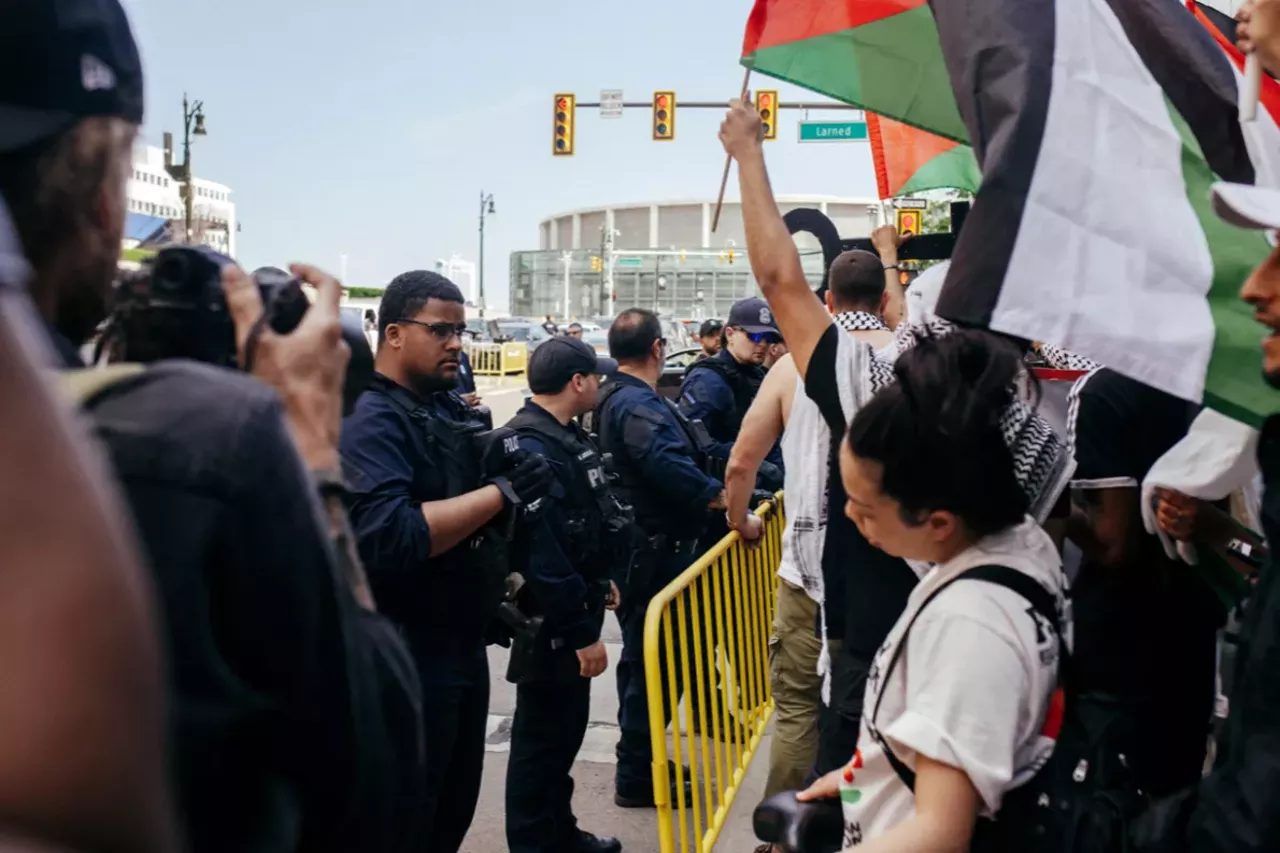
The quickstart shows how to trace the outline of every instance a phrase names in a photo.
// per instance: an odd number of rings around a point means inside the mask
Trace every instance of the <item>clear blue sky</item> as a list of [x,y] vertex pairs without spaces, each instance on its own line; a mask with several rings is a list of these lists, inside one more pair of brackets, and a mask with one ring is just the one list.
[[[651,0],[620,4],[581,0],[537,4],[526,0],[364,0],[220,0],[126,0],[147,73],[146,140],[158,145],[164,129],[179,131],[183,90],[204,101],[209,135],[199,140],[193,158],[197,174],[231,185],[242,225],[237,254],[247,267],[304,260],[338,272],[340,254],[349,255],[347,284],[379,287],[408,268],[428,268],[453,252],[475,261],[479,192],[493,192],[498,212],[486,226],[486,288],[495,304],[505,300],[510,251],[537,247],[539,221],[555,212],[610,203],[715,196],[724,157],[716,136],[722,113],[709,110],[680,111],[676,142],[651,142],[648,110],[631,110],[620,120],[602,120],[595,109],[579,109],[575,157],[550,156],[553,94],[564,90],[594,102],[602,88],[622,88],[628,100],[649,100],[654,89],[674,89],[682,100],[709,100],[734,96],[743,76],[737,61],[751,0]],[[784,115],[778,140],[767,145],[775,192],[873,196],[875,184],[866,144],[798,145],[794,112]],[[781,86],[783,100],[802,91]]]

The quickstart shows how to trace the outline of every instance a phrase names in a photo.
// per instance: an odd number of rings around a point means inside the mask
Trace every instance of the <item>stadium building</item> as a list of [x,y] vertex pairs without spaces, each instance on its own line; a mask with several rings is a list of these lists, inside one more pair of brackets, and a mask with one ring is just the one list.
[[[715,202],[710,200],[620,205],[575,211],[553,216],[540,223],[539,250],[513,252],[510,261],[510,302],[512,315],[582,319],[613,316],[616,311],[635,306],[650,308],[669,318],[694,319],[726,316],[734,301],[758,293],[747,258],[740,205],[736,202],[725,203],[717,231],[711,231]],[[777,199],[783,213],[796,208],[818,208],[832,220],[842,237],[869,236],[878,221],[879,202],[875,199],[836,198],[827,196],[782,196]],[[822,252],[810,235],[797,236],[806,273],[815,287],[822,280]]]

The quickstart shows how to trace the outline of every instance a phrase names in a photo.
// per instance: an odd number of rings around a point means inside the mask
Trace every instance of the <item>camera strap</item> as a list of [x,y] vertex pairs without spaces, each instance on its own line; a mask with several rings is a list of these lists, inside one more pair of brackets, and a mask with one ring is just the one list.
[[243,371],[250,374],[253,368],[259,341],[268,323],[268,313],[265,309],[251,328],[246,340],[245,347]]

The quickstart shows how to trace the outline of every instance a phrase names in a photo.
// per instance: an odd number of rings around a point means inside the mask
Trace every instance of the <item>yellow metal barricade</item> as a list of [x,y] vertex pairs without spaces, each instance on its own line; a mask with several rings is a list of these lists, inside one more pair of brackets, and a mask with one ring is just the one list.
[[[644,629],[644,659],[653,759],[653,778],[661,853],[712,851],[774,710],[769,680],[768,646],[776,601],[776,572],[780,560],[784,514],[780,496],[757,511],[764,521],[764,532],[758,546],[748,547],[734,531],[654,597],[648,607]],[[683,792],[687,765],[694,793],[688,807],[680,796],[673,805],[668,761],[675,763],[674,791]],[[672,716],[670,746],[664,720],[664,702],[668,698]]]
[[520,342],[509,342],[502,345],[499,368],[501,375],[523,374],[526,370],[528,359],[528,344]]
[[469,342],[463,345],[471,364],[473,374],[477,376],[501,376],[523,374],[527,368],[528,354],[528,347],[526,343],[518,342],[495,343],[487,342]]

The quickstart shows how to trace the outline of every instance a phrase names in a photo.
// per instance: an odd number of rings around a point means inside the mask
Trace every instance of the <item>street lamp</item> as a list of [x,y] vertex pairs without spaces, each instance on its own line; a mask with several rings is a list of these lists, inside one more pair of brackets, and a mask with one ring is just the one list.
[[171,147],[169,134],[165,134],[166,168],[171,177],[182,183],[185,200],[184,211],[185,241],[189,245],[192,241],[194,212],[193,172],[191,166],[191,136],[207,136],[202,101],[191,103],[184,92],[183,105],[183,162],[179,164],[168,163]]
[[485,310],[484,279],[484,233],[486,216],[496,214],[493,194],[487,194],[482,191],[480,195],[479,228],[478,292],[480,317],[484,318]]

